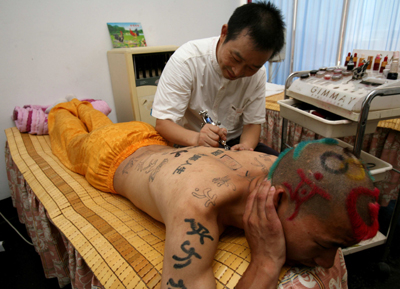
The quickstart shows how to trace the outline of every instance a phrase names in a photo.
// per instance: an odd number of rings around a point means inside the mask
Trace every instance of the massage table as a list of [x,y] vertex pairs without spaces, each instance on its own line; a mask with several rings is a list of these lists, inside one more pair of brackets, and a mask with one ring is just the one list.
[[[94,188],[81,176],[64,167],[52,153],[49,136],[45,135],[38,136],[19,132],[17,127],[6,129],[7,142],[5,149],[6,165],[12,201],[18,212],[19,220],[25,224],[34,246],[42,261],[44,272],[47,278],[57,278],[61,288],[70,283],[73,288],[160,288],[165,237],[165,228],[163,224],[155,220],[135,207],[131,202],[121,196],[99,191]],[[230,227],[221,236],[212,266],[217,288],[234,288],[250,262],[250,251],[243,230]],[[347,271],[342,252],[339,248],[333,267],[329,269],[301,267],[284,267],[281,273],[278,288],[347,288]]]

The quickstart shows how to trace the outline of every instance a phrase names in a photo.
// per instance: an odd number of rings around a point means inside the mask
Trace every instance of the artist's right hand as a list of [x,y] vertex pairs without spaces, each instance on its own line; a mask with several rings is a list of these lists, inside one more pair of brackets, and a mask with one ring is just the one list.
[[199,133],[198,142],[197,142],[199,146],[216,147],[220,146],[219,145],[219,140],[225,140],[226,142],[227,130],[224,128],[222,128],[215,125],[209,124],[205,124]]

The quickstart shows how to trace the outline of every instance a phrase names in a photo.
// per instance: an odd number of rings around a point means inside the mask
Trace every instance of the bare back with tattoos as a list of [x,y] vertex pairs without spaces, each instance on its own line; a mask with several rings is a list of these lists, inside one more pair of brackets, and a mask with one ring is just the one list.
[[276,157],[250,151],[244,152],[226,151],[218,148],[196,147],[176,149],[169,147],[155,145],[141,148],[121,163],[114,177],[114,187],[117,192],[128,199],[139,208],[166,225],[166,243],[164,259],[162,288],[214,288],[215,284],[214,277],[212,273],[212,263],[219,237],[225,227],[229,225],[243,228],[242,219],[247,197],[258,181],[265,179]]

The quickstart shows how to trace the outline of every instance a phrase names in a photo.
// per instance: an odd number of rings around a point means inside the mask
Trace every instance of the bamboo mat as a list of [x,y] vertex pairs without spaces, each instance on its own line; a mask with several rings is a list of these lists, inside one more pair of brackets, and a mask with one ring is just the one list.
[[[19,132],[17,128],[13,127],[5,130],[12,158],[38,199],[45,207],[52,221],[82,256],[96,277],[105,288],[160,288],[165,237],[165,228],[163,224],[155,220],[135,207],[131,202],[120,196],[102,192],[95,189],[81,176],[65,168],[51,152],[50,140],[48,135],[38,136]],[[242,230],[234,228],[229,228],[221,236],[213,264],[213,270],[216,280],[217,288],[234,288],[250,262],[250,251]],[[280,281],[289,268],[284,267],[281,272]]]
[[[266,109],[276,111],[280,111],[280,107],[278,103],[276,102],[279,100],[283,100],[284,98],[284,92],[277,94],[266,97]],[[389,128],[395,130],[400,131],[400,118],[395,118],[397,119],[392,119],[380,121],[378,123],[378,127]]]

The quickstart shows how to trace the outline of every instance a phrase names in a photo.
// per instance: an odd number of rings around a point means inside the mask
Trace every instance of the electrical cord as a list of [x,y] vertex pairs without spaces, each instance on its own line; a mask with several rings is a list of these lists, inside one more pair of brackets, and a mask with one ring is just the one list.
[[8,220],[9,219],[6,219],[4,215],[0,212],[0,214],[9,225],[14,229],[25,242],[33,246],[33,243],[30,242],[25,239],[20,233]]

